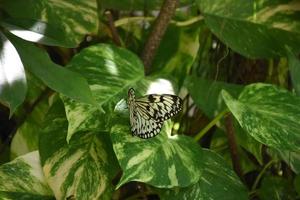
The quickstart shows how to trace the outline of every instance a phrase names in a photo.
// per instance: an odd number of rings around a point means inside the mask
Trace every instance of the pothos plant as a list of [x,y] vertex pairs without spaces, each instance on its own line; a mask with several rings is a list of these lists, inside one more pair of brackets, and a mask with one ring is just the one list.
[[[178,199],[294,199],[299,198],[300,180],[298,173],[300,169],[300,99],[299,78],[300,24],[296,19],[299,14],[297,1],[248,1],[228,0],[221,3],[217,0],[181,1],[170,0],[160,1],[85,1],[81,0],[56,2],[40,0],[33,2],[3,0],[1,4],[1,35],[0,98],[2,105],[10,108],[0,112],[6,114],[6,123],[15,123],[11,129],[3,123],[7,133],[1,143],[0,190],[0,199]],[[174,93],[183,99],[183,110],[179,115],[165,122],[159,134],[155,137],[147,139],[132,136],[127,105],[128,88],[135,88],[137,95]],[[245,73],[240,69],[257,68],[257,62],[262,69]],[[145,16],[139,16],[139,10],[144,10]],[[152,10],[160,10],[159,15],[155,14]]]

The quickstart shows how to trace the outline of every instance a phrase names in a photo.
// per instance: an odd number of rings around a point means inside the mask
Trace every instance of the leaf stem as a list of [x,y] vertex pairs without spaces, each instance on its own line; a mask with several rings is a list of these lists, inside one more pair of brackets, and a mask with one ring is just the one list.
[[227,134],[229,148],[232,161],[232,165],[234,170],[240,178],[244,182],[243,175],[240,163],[240,159],[239,157],[237,144],[235,136],[235,132],[233,124],[232,116],[231,114],[225,117],[225,118],[226,136]]
[[259,182],[266,171],[272,164],[276,162],[275,160],[270,160],[264,167],[260,172],[258,176],[257,176],[253,185],[252,186],[251,191],[254,191],[257,187]]
[[197,134],[194,138],[195,141],[197,141],[201,139],[214,125],[216,125],[217,122],[224,116],[228,113],[230,112],[228,111],[230,110],[226,109],[225,110],[218,114],[210,123]]

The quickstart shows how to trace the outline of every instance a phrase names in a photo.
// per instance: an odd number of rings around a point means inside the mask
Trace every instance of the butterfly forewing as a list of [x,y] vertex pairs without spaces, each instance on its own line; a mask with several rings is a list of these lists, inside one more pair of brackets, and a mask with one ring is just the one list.
[[156,120],[162,122],[170,118],[178,113],[182,108],[182,100],[178,96],[167,94],[159,95],[155,94],[151,94],[138,99],[136,101],[137,106],[142,110],[142,112],[146,113]]
[[178,113],[181,109],[182,104],[182,100],[178,96],[167,94],[160,95],[156,94],[152,94],[136,99],[135,100],[134,90],[130,89],[128,92],[128,104],[130,115],[130,121],[132,134],[142,138],[148,138],[156,136],[160,131],[162,127],[164,121],[168,119]]

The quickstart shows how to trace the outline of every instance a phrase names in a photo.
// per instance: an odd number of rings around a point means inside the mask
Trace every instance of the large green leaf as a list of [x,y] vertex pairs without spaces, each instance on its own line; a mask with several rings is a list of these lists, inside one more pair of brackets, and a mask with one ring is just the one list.
[[50,59],[47,53],[35,46],[31,43],[18,38],[12,35],[9,35],[9,38],[13,44],[17,49],[22,61],[27,69],[44,82],[48,86],[53,89],[65,95],[85,103],[95,104],[94,100],[86,80],[79,74],[71,71],[58,65],[53,63]]
[[284,46],[285,45],[289,46],[294,52],[300,52],[300,23],[298,19],[300,2],[293,0],[280,1],[268,0],[251,0],[247,1],[233,0],[224,0],[221,4],[219,0],[197,0],[199,7],[204,15],[206,24],[208,25],[212,32],[226,44],[234,50],[248,57],[255,57],[262,58],[269,57],[286,56]]
[[[98,21],[97,12],[97,2],[93,0],[92,1],[80,0],[67,0],[63,1],[47,0],[27,0],[29,1],[17,0],[12,1],[10,0],[4,0],[1,4],[3,9],[13,18],[19,18],[20,20],[27,19],[31,19],[39,21],[43,21],[48,24],[45,32],[44,36],[49,36],[58,29],[63,30],[56,34],[64,35],[66,37],[62,37],[56,36],[61,44],[67,43],[68,45],[77,46],[81,41],[84,35],[91,33],[95,33],[97,30]],[[31,26],[35,27],[36,23]],[[57,27],[53,30],[52,27]]]
[[[97,107],[91,105],[79,103],[73,100],[67,98],[63,98],[69,123],[68,136],[67,140],[69,140],[74,133],[79,131],[96,129],[101,130],[106,130],[105,126],[106,122],[100,117],[102,114],[100,108],[106,108],[106,112],[109,107],[113,108],[114,104],[122,98],[127,95],[127,91],[130,87],[134,87],[136,83],[144,77],[144,70],[143,65],[139,58],[134,54],[125,49],[119,48],[112,45],[100,44],[85,49],[72,59],[71,63],[69,64],[69,68],[82,74],[87,79],[97,103]],[[98,123],[94,123],[97,119]]]
[[287,52],[288,62],[290,74],[293,84],[295,90],[298,96],[300,96],[300,62],[299,60],[293,52],[288,48],[287,47]]
[[112,182],[112,178],[116,175],[116,171],[119,167],[118,163],[114,155],[109,135],[107,133],[99,131],[91,131],[81,132],[75,135],[69,143],[66,142],[67,130],[68,122],[66,118],[64,108],[62,102],[58,100],[48,112],[45,122],[45,126],[40,138],[40,152],[42,163],[44,173],[48,183],[54,192],[56,199],[66,199],[67,197],[74,196],[78,199],[111,199],[111,194],[113,190]]
[[19,199],[26,200],[55,200],[50,189],[47,184],[41,168],[39,155],[38,151],[34,151],[23,156],[19,157],[12,161],[1,166],[0,167],[0,199],[7,200]]
[[171,190],[167,190],[161,194],[162,199],[169,200],[167,199],[178,200],[191,200],[189,199],[206,200],[208,199],[213,200],[218,200],[220,199],[225,200],[240,199],[238,200],[248,199],[247,189],[242,183],[233,171],[224,161],[220,156],[212,151],[206,150],[202,153],[203,170],[204,169],[200,179],[197,183],[189,187],[183,188],[178,188]]
[[287,91],[268,84],[259,84],[251,84],[245,88],[237,100],[231,97],[230,94],[223,90],[222,95],[228,107],[238,121],[242,128],[248,132],[253,137],[260,142],[269,146],[284,150],[300,151],[300,98]]
[[171,135],[172,125],[169,121],[166,122],[160,133],[155,137],[147,140],[132,136],[130,130],[129,119],[117,117],[111,130],[111,135],[113,143],[113,147],[123,171],[123,174],[118,186],[119,187],[124,184],[131,181],[138,181],[150,184],[150,185],[161,188],[169,188],[177,186],[185,187],[197,182],[202,174],[202,152],[200,147],[192,139],[185,136]]
[[65,39],[69,37],[67,37],[62,33],[64,33],[60,28],[41,21],[28,19],[20,19],[6,18],[8,19],[3,19],[3,20],[0,24],[7,30],[13,34],[23,39],[28,41],[35,42],[46,45],[54,46],[75,47],[73,46],[75,45]]
[[0,58],[0,101],[5,104],[10,108],[10,117],[19,105],[24,101],[27,89],[26,77],[23,65],[17,51],[10,41],[0,32],[1,41]]

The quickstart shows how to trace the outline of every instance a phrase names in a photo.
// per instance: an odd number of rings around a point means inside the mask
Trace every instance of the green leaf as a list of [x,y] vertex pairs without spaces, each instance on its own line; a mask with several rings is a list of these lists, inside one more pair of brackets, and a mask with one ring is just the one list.
[[167,37],[163,37],[153,62],[151,71],[152,69],[154,73],[172,75],[178,79],[180,83],[183,82],[184,78],[188,73],[197,55],[199,47],[199,39],[200,27],[201,27],[199,23],[192,24],[194,25],[184,27],[180,27],[170,24],[166,32]]
[[81,132],[75,135],[69,143],[66,142],[67,130],[68,122],[66,118],[62,102],[58,101],[50,109],[45,120],[43,132],[40,138],[40,152],[42,163],[44,173],[48,183],[54,192],[56,199],[65,199],[70,196],[74,196],[78,199],[111,199],[111,194],[113,190],[112,179],[116,174],[117,170],[119,167],[113,151],[111,142],[108,133],[97,131],[92,132],[92,131]]
[[240,199],[238,200],[248,199],[247,189],[242,183],[233,171],[222,158],[217,154],[212,151],[206,150],[202,152],[202,156],[203,168],[204,170],[199,181],[195,184],[189,187],[183,188],[178,188],[171,190],[167,190],[161,194],[162,199],[183,200],[197,199],[198,200],[206,200],[208,199],[213,200],[217,200],[221,199],[223,200]]
[[189,76],[186,80],[186,88],[187,86],[189,92],[195,103],[208,117],[212,118],[219,113],[223,111],[226,107],[220,95],[221,90],[224,89],[228,91],[235,96],[239,96],[237,95],[242,91],[243,87],[243,86],[240,85],[230,84],[224,82],[208,80],[198,77],[193,76]]
[[144,76],[144,68],[142,63],[138,57],[134,54],[125,49],[119,48],[112,45],[100,44],[82,50],[79,54],[74,57],[69,65],[69,68],[83,75],[87,79],[97,103],[97,107],[76,102],[67,98],[63,98],[69,123],[68,134],[67,140],[69,140],[75,132],[87,130],[106,130],[105,126],[106,122],[100,119],[103,114],[99,108],[106,108],[106,110],[112,109],[119,100],[125,96],[127,96],[127,91],[130,87],[134,87]]
[[262,181],[261,186],[258,192],[260,200],[268,200],[270,199],[275,200],[289,199],[288,200],[296,199],[296,194],[291,185],[287,180],[282,177],[266,176]]
[[288,61],[290,74],[293,84],[295,90],[297,95],[300,96],[300,62],[299,60],[296,56],[291,50],[290,48],[286,48]]
[[46,45],[55,46],[71,47],[75,47],[74,45],[65,39],[67,38],[64,34],[63,30],[60,29],[60,27],[56,27],[45,22],[29,19],[19,19],[7,18],[0,22],[3,27],[16,36],[28,41],[35,42]]
[[12,35],[9,35],[9,38],[13,44],[16,48],[20,56],[22,61],[27,69],[40,79],[48,86],[54,90],[63,94],[69,97],[85,103],[95,104],[95,100],[93,98],[90,90],[86,80],[79,74],[71,71],[58,65],[53,63],[50,59],[47,53],[35,46],[31,43],[27,42]]
[[[60,37],[59,41],[64,44],[72,45],[74,47],[78,45],[82,40],[85,35],[92,33],[96,33],[98,27],[97,5],[97,1],[73,0],[58,1],[38,0],[27,0],[29,1],[17,0],[12,1],[8,0],[3,0],[1,4],[3,9],[8,13],[11,18],[27,19],[31,19],[35,21],[43,21],[48,24],[45,35],[50,35],[58,29],[63,30],[58,34],[66,37]],[[52,29],[53,26],[56,29]]]
[[119,162],[123,171],[123,174],[121,179],[117,186],[118,187],[130,181],[138,181],[146,183],[159,188],[169,188],[177,186],[184,187],[188,186],[197,182],[202,174],[202,152],[200,146],[194,142],[191,138],[184,136],[177,135],[171,136],[171,131],[172,127],[170,121],[166,122],[160,133],[155,137],[147,140],[132,136],[131,133],[128,118],[117,118],[116,123],[112,126],[111,135],[113,143],[113,147]]
[[0,32],[1,41],[0,60],[0,101],[6,105],[10,108],[10,118],[18,106],[24,101],[26,94],[27,88],[26,77],[23,65],[19,56],[15,48],[9,40]]
[[298,10],[294,8],[299,6],[299,1],[285,1],[263,0],[256,1],[252,0],[247,1],[231,0],[223,0],[221,4],[219,0],[197,0],[200,9],[204,15],[206,23],[213,33],[229,47],[247,57],[264,58],[271,57],[286,56],[285,52],[284,45],[290,46],[293,52],[300,52],[300,23],[298,19]]
[[272,85],[258,83],[260,84],[252,84],[247,86],[239,96],[238,100],[233,98],[224,90],[222,91],[222,95],[228,107],[238,121],[242,128],[258,141],[269,146],[284,150],[299,151],[300,149],[300,105],[300,98],[295,96],[291,93],[283,89],[280,89]]
[[41,168],[39,156],[38,151],[33,152],[29,153],[1,166],[0,167],[0,199],[13,199],[36,200],[40,200],[44,199],[47,200],[51,200],[55,199],[53,196],[51,191],[47,184]]

